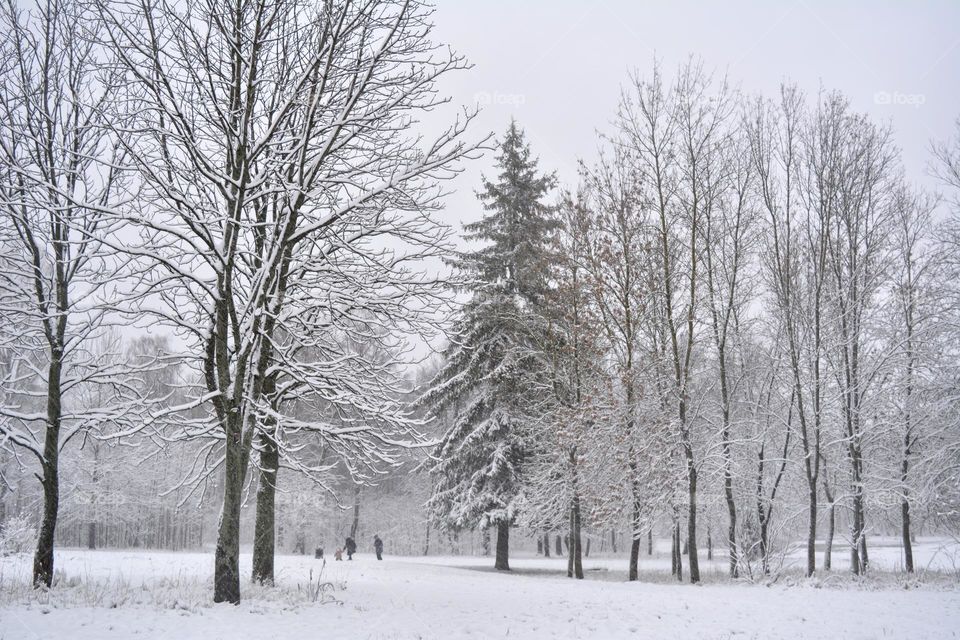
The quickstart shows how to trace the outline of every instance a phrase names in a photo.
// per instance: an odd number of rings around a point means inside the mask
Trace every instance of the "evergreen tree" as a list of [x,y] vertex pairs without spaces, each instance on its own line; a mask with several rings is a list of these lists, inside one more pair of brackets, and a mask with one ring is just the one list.
[[534,396],[548,375],[541,346],[548,331],[544,308],[549,284],[553,241],[558,225],[555,209],[543,202],[555,183],[553,174],[541,174],[519,127],[511,121],[497,156],[499,174],[495,183],[484,179],[483,190],[477,194],[488,212],[480,221],[464,226],[468,241],[484,243],[480,249],[459,254],[452,263],[464,278],[464,288],[471,295],[455,322],[455,335],[445,354],[445,364],[421,399],[435,416],[448,415],[450,426],[438,446],[432,471],[436,483],[429,507],[438,525],[451,529],[497,526],[496,569],[508,569],[509,526],[515,519],[522,496],[522,470]]

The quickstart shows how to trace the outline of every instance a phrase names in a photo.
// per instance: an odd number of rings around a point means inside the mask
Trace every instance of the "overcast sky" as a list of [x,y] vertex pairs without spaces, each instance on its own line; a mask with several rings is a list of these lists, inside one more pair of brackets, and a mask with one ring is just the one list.
[[[933,2],[884,1],[832,2],[825,0],[696,2],[608,0],[437,0],[435,39],[453,46],[476,66],[472,70],[449,76],[440,86],[459,104],[487,103],[473,131],[502,133],[513,115],[526,131],[543,169],[556,170],[563,184],[574,185],[577,159],[595,158],[597,129],[609,131],[621,87],[633,68],[648,75],[656,55],[671,78],[678,64],[691,55],[701,56],[708,68],[727,73],[732,83],[746,92],[774,96],[782,80],[795,80],[808,95],[822,88],[843,90],[855,108],[893,126],[908,177],[933,185],[925,175],[930,140],[948,138],[960,111],[960,0]],[[448,220],[457,225],[480,215],[481,210],[472,193],[479,188],[481,172],[491,173],[492,155],[472,164],[456,183],[457,193],[448,200]]]

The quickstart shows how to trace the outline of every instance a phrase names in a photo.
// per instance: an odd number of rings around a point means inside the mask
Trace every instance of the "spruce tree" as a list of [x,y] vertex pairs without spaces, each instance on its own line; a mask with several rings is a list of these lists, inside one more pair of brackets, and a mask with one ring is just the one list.
[[516,517],[522,497],[525,439],[531,419],[532,398],[548,374],[540,346],[546,333],[545,306],[550,279],[551,249],[558,225],[555,209],[544,202],[556,181],[552,174],[541,174],[519,127],[512,121],[499,146],[497,181],[484,180],[482,191],[477,193],[487,212],[480,221],[465,225],[465,239],[482,245],[479,249],[460,253],[453,261],[470,296],[455,321],[455,335],[445,353],[445,364],[421,399],[434,415],[447,417],[450,425],[437,447],[432,472],[435,484],[429,507],[439,525],[454,530],[479,526],[497,528],[496,569],[508,569],[509,527]]

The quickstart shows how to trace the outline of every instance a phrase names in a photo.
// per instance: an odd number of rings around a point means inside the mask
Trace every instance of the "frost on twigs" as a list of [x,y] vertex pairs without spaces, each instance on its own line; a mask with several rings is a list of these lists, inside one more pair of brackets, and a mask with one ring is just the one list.
[[37,532],[29,517],[23,515],[9,518],[0,525],[0,556],[28,553],[34,549]]

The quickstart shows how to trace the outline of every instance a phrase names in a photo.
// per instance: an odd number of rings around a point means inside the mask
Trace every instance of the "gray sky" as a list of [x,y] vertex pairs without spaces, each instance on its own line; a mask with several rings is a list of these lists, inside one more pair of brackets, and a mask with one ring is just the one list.
[[[577,158],[594,159],[597,129],[609,131],[621,87],[632,68],[648,75],[655,56],[662,61],[664,73],[671,77],[678,64],[692,54],[702,57],[707,68],[727,73],[732,84],[745,92],[774,96],[782,80],[794,80],[810,95],[821,88],[843,90],[855,109],[892,124],[908,176],[929,186],[934,183],[925,175],[930,140],[948,138],[960,113],[960,2],[786,0],[709,2],[643,2],[624,0],[437,0],[435,37],[468,57],[475,67],[469,71],[452,75],[440,85],[458,104],[486,103],[473,134],[493,131],[500,135],[513,115],[524,128],[543,169],[556,170],[563,185],[575,184]],[[456,183],[457,193],[448,200],[448,221],[456,225],[481,215],[472,191],[479,189],[481,172],[491,173],[492,155],[470,165]]]

